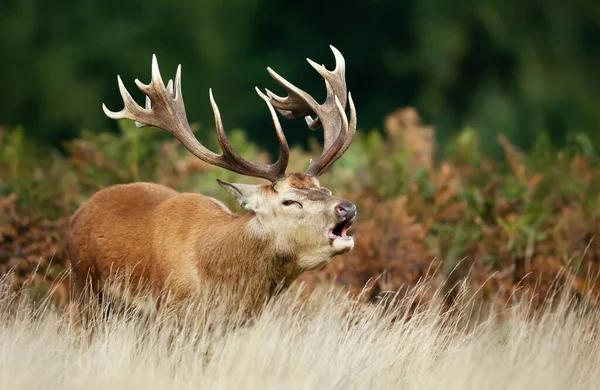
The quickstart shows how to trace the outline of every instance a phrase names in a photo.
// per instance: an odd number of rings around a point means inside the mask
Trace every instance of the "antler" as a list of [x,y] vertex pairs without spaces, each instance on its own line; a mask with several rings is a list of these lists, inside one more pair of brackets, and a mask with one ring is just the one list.
[[204,147],[194,136],[187,119],[181,89],[181,65],[178,66],[174,84],[171,79],[165,88],[159,69],[156,56],[152,57],[152,76],[150,84],[146,85],[142,83],[136,78],[135,82],[140,90],[146,94],[146,105],[144,109],[133,100],[118,75],[118,85],[125,105],[124,109],[118,112],[111,112],[103,103],[103,109],[106,115],[113,119],[130,119],[136,121],[137,127],[151,126],[158,127],[170,133],[198,158],[210,164],[244,175],[264,178],[274,182],[285,176],[285,172],[289,158],[289,148],[284,134],[274,109],[269,98],[256,88],[257,93],[266,103],[270,111],[280,145],[280,157],[275,163],[270,165],[253,163],[240,156],[230,143],[225,134],[219,110],[210,89],[209,95],[215,118],[218,141],[223,153],[219,155]]
[[[324,146],[323,151],[319,159],[310,163],[306,173],[316,176],[323,174],[330,167],[343,155],[350,145],[355,135],[357,122],[355,108],[350,94],[348,92],[348,101],[350,105],[350,124],[345,113],[346,103],[345,60],[340,52],[335,47],[330,46],[336,60],[336,68],[331,71],[309,59],[307,60],[325,80],[327,91],[327,97],[324,103],[319,105],[312,96],[290,83],[270,68],[268,70],[272,77],[288,92],[288,96],[282,97],[276,95],[267,89],[267,94],[271,99],[272,104],[281,114],[290,119],[305,117],[308,127],[314,130],[322,125],[324,133]],[[313,120],[311,116],[314,112],[318,117]]]

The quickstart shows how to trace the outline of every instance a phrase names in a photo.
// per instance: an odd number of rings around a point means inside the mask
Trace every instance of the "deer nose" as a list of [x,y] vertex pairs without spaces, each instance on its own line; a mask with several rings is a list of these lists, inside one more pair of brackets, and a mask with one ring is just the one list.
[[345,200],[336,206],[336,211],[339,216],[349,220],[353,219],[356,215],[357,211],[356,207],[352,202]]

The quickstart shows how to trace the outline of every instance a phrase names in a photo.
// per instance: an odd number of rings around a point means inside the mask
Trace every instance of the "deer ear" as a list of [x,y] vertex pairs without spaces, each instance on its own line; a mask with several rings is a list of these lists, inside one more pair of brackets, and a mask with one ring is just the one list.
[[237,183],[230,183],[217,179],[218,184],[223,188],[229,193],[234,196],[240,205],[242,207],[247,210],[255,210],[257,203],[257,195],[259,194],[260,186],[258,185],[253,185]]

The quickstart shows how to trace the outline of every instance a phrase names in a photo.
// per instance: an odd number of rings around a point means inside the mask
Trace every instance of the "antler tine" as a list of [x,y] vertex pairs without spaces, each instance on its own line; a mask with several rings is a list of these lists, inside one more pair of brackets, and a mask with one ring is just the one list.
[[[319,175],[325,173],[333,164],[336,161],[344,154],[351,144],[355,135],[356,131],[357,123],[357,119],[355,107],[353,100],[350,93],[348,93],[348,100],[350,107],[350,121],[348,127],[348,131],[346,136],[342,147],[338,151],[332,159],[319,171]],[[345,115],[342,116],[345,118]]]
[[336,68],[332,71],[327,70],[324,65],[319,65],[315,62],[307,58],[307,60],[312,67],[325,79],[327,91],[327,96],[326,103],[333,104],[334,96],[339,98],[343,108],[345,109],[347,102],[346,97],[345,66],[345,60],[341,53],[334,47],[330,45],[330,47],[334,55],[336,62]]
[[275,108],[277,108],[283,116],[289,119],[296,119],[310,115],[318,109],[319,105],[309,94],[295,86],[282,77],[269,67],[267,69],[271,76],[288,92],[288,96],[282,97],[276,95],[268,89],[266,89],[267,94],[271,99]]
[[135,81],[140,90],[146,94],[145,109],[138,105],[133,99],[123,84],[122,80],[118,76],[118,83],[125,107],[119,112],[110,111],[103,103],[103,109],[106,115],[113,119],[130,119],[135,121],[137,127],[155,126],[169,132],[193,154],[200,159],[212,165],[218,166],[243,175],[265,178],[273,182],[285,176],[285,171],[289,157],[289,149],[284,135],[271,103],[267,101],[275,125],[281,148],[281,155],[277,162],[270,165],[253,163],[242,158],[235,150],[226,137],[218,108],[210,90],[210,99],[215,115],[218,140],[223,152],[219,155],[207,149],[194,136],[186,116],[181,89],[181,66],[178,67],[174,83],[170,80],[165,88],[156,58],[153,54],[152,65],[152,75],[151,82],[146,85],[136,79]]
[[[341,119],[341,128],[336,139],[329,149],[324,149],[324,151],[319,159],[310,163],[306,173],[314,176],[318,176],[324,173],[326,167],[332,165],[345,143],[348,138],[349,130],[348,120],[346,116],[343,108],[337,96],[334,96],[334,103]],[[324,117],[323,127],[325,128],[329,125],[328,121],[329,117]],[[335,117],[336,122],[340,120]]]
[[[246,175],[256,176],[255,172],[260,172],[262,177],[270,180],[273,182],[285,176],[285,170],[287,167],[289,159],[289,149],[287,141],[273,107],[268,100],[265,100],[271,113],[273,121],[280,145],[280,156],[274,164],[268,165],[258,164],[244,159],[233,147],[225,134],[219,109],[210,90],[209,92],[211,104],[215,118],[217,139],[225,157],[232,162],[237,167],[244,171]],[[263,94],[257,90],[262,99],[269,99]]]
[[[313,120],[310,115],[317,112],[319,105],[310,95],[295,86],[282,77],[269,67],[267,69],[271,76],[288,92],[288,96],[284,97],[278,96],[266,88],[267,93],[274,101],[274,105],[287,119],[297,119],[301,117],[305,117],[307,124],[311,129],[315,130],[321,126],[321,122],[318,117]],[[333,109],[334,104],[333,97],[338,96],[345,109],[346,105],[345,61],[341,53],[335,47],[330,45],[332,51],[336,60],[336,68],[332,71],[327,70],[323,65],[319,65],[307,57],[309,63],[325,80],[327,91],[327,98],[325,104]]]
[[[305,117],[308,127],[314,130],[323,125],[324,137],[324,146],[320,159],[311,163],[306,173],[318,176],[325,172],[334,162],[342,156],[352,142],[356,128],[356,113],[351,102],[351,119],[349,125],[345,111],[347,100],[347,94],[345,78],[345,61],[341,53],[335,47],[330,46],[336,61],[336,68],[331,71],[307,58],[307,62],[324,78],[327,91],[327,98],[323,104],[318,104],[313,97],[286,80],[270,68],[268,70],[272,77],[287,91],[288,95],[284,97],[278,96],[267,89],[267,93],[271,100],[274,107],[278,109],[281,114],[290,119]],[[318,117],[314,119],[310,116],[314,113]]]
[[255,90],[259,96],[265,101],[270,112],[278,138],[280,146],[280,156],[277,161],[277,162],[272,165],[279,167],[274,171],[278,172],[278,177],[283,177],[289,161],[289,147],[287,141],[276,112],[275,109],[271,103],[269,97],[261,92],[259,88],[255,86]]

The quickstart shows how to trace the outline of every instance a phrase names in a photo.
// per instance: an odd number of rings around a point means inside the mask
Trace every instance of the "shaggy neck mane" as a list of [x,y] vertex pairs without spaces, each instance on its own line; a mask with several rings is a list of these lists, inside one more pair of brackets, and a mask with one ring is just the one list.
[[223,286],[247,304],[253,306],[260,305],[268,298],[275,295],[279,289],[288,287],[299,275],[295,259],[290,257],[279,257],[274,254],[275,237],[269,235],[259,236],[251,232],[251,225],[256,217],[254,212],[250,211],[242,215],[238,215],[227,213],[211,227],[211,239],[206,240],[207,244],[197,249],[204,257],[212,260],[197,265],[200,277],[209,284],[213,282]]

